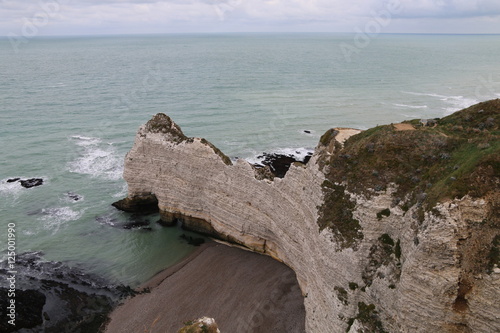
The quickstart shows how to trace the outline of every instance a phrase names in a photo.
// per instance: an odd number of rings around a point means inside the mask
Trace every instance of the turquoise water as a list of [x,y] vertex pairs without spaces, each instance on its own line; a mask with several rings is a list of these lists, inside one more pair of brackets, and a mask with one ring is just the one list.
[[[17,223],[18,252],[43,251],[47,260],[63,260],[124,283],[135,285],[147,279],[159,270],[178,261],[194,248],[179,240],[180,228],[165,229],[155,224],[156,216],[149,217],[153,231],[120,229],[115,225],[130,218],[109,205],[126,195],[126,185],[121,178],[124,156],[132,145],[137,127],[158,112],[165,112],[179,124],[187,135],[205,137],[230,156],[252,159],[263,151],[298,152],[302,154],[313,149],[321,135],[330,127],[354,127],[364,129],[375,125],[401,121],[406,119],[440,117],[483,100],[500,97],[500,36],[392,35],[374,36],[366,47],[360,49],[348,60],[342,52],[341,45],[355,45],[351,34],[229,34],[225,35],[189,35],[47,38],[32,39],[15,53],[7,39],[0,39],[0,228],[6,229],[9,222]],[[14,177],[43,177],[44,186],[28,189],[5,181]],[[0,250],[6,253],[6,231],[0,231]],[[67,196],[68,191],[83,196],[81,200],[73,201]]]

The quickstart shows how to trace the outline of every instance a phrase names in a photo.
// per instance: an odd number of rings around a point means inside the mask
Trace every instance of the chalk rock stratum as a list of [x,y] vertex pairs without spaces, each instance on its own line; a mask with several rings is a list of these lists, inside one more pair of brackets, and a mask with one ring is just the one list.
[[114,204],[117,208],[133,211],[158,207],[163,223],[168,226],[180,221],[185,228],[239,244],[283,262],[294,270],[302,291],[306,312],[306,330],[310,332],[500,332],[500,220],[500,154],[499,125],[500,103],[499,99],[478,104],[426,125],[417,120],[398,125],[379,126],[362,132],[344,129],[331,129],[322,136],[308,164],[294,163],[283,178],[275,178],[241,159],[233,161],[205,139],[186,137],[178,126],[165,114],[157,114],[138,130],[133,149],[126,155],[124,177],[128,184],[128,197]]

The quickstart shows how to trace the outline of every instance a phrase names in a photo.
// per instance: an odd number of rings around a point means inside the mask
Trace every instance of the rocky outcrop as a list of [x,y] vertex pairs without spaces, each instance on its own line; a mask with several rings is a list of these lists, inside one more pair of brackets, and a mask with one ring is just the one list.
[[34,178],[21,180],[23,179],[17,177],[9,179],[6,181],[7,183],[20,182],[21,186],[22,186],[25,188],[29,188],[38,186],[43,185],[43,179],[39,178]]
[[107,315],[122,299],[136,294],[131,288],[121,285],[115,285],[98,275],[87,273],[81,269],[69,266],[62,262],[53,262],[44,260],[41,252],[26,252],[17,255],[15,265],[16,272],[12,272],[12,262],[5,260],[0,262],[0,274],[5,277],[0,282],[0,315],[5,319],[0,322],[0,332],[98,332],[107,319]]
[[186,228],[236,243],[284,262],[295,271],[303,293],[306,312],[306,328],[308,332],[500,332],[500,280],[499,259],[500,231],[499,130],[500,100],[477,105],[437,121],[434,127],[422,127],[418,121],[408,122],[414,130],[406,131],[391,125],[382,126],[362,132],[346,129],[333,129],[324,134],[308,164],[293,163],[283,179],[264,176],[245,160],[233,162],[205,139],[186,137],[167,115],[159,114],[138,130],[134,146],[126,156],[124,176],[130,189],[124,205],[138,210],[144,201],[149,206],[156,200],[163,224],[170,225],[180,220]]

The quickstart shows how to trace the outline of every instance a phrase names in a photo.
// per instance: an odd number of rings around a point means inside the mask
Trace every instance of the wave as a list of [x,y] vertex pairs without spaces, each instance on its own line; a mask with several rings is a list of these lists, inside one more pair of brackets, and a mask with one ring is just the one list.
[[8,179],[10,179],[10,178],[6,178],[0,181],[0,195],[5,196],[18,196],[21,190],[22,192],[23,188],[20,183],[21,182],[7,182]]
[[77,211],[67,206],[63,207],[45,208],[41,210],[41,214],[44,214],[38,219],[44,222],[43,224],[43,228],[48,230],[52,230],[56,233],[60,227],[66,223],[70,221],[77,220],[82,216],[84,211]]
[[418,96],[426,96],[440,98],[446,98],[447,96],[437,94],[433,93],[422,93],[414,92],[402,91],[402,93]]
[[403,91],[403,93],[418,96],[426,96],[436,98],[445,103],[446,104],[440,108],[444,111],[444,115],[446,116],[453,113],[457,111],[468,107],[475,104],[479,103],[478,99],[463,96],[461,95],[452,95],[450,96],[433,93],[423,93],[411,92]]
[[444,107],[442,108],[446,111],[444,115],[448,115],[453,113],[457,111],[471,106],[472,105],[479,103],[479,101],[475,99],[471,98],[466,98],[462,96],[451,96],[442,100],[452,105],[448,107]]
[[425,109],[429,107],[426,105],[420,105],[422,106],[417,105],[413,105],[399,104],[394,103],[393,105],[398,107],[414,109]]
[[125,197],[128,193],[128,186],[126,182],[122,187],[122,189],[118,192],[114,194],[113,195],[114,198],[121,198]]
[[68,163],[68,168],[70,172],[90,175],[93,177],[97,177],[112,180],[117,180],[121,178],[123,171],[123,158],[117,154],[116,150],[111,144],[103,143],[101,139],[76,135],[71,137],[76,140],[75,144],[83,148],[79,157],[73,161]]
[[89,137],[83,136],[75,135],[70,138],[72,138],[77,140],[76,143],[78,146],[83,146],[96,145],[100,143],[101,143],[102,140],[99,138]]

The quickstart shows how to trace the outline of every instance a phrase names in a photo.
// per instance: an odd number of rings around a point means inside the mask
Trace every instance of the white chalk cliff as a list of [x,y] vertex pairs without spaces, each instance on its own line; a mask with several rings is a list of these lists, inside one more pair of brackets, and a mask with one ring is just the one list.
[[[175,123],[164,114],[159,114],[139,128],[133,149],[126,155],[124,177],[128,184],[128,197],[114,205],[125,210],[136,210],[145,205],[158,206],[163,222],[167,225],[180,219],[186,228],[240,244],[281,261],[295,271],[304,297],[307,332],[500,332],[500,270],[497,265],[499,229],[498,214],[498,173],[491,176],[491,191],[474,196],[442,198],[430,209],[422,210],[422,200],[410,201],[408,195],[397,200],[399,185],[388,180],[383,188],[373,189],[367,183],[365,191],[357,190],[349,176],[338,179],[332,178],[333,159],[354,159],[350,156],[338,156],[337,151],[343,149],[337,139],[348,131],[331,131],[323,136],[308,164],[293,163],[284,178],[271,177],[268,170],[258,170],[243,159],[232,161],[206,140],[186,137]],[[346,232],[342,220],[326,223],[329,193],[336,193],[331,199],[338,204],[347,203],[340,211],[350,229]],[[379,170],[372,173],[380,179]],[[496,136],[491,145],[498,144]]]

